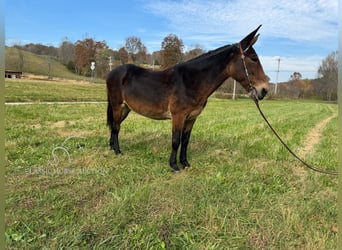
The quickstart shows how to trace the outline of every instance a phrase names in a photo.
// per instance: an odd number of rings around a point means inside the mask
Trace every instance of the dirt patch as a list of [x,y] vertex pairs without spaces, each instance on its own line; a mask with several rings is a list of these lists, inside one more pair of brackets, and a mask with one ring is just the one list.
[[298,154],[300,157],[304,157],[310,153],[313,152],[315,145],[317,145],[319,142],[321,138],[322,130],[332,119],[336,117],[336,115],[333,115],[318,123],[305,137],[303,146],[298,153]]
[[[319,142],[321,138],[322,132],[324,128],[332,119],[336,117],[336,114],[335,114],[331,116],[318,123],[317,123],[315,127],[309,131],[309,133],[305,136],[302,148],[298,151],[298,156],[303,159],[309,154],[313,152],[315,147]],[[301,177],[305,177],[307,172],[306,169],[305,170],[299,162],[297,165],[296,163],[294,170],[294,174]]]
[[83,131],[79,133],[74,131],[69,130],[57,129],[54,131],[59,135],[57,136],[64,137],[68,137],[79,136],[84,137],[88,136],[92,134],[91,132],[87,132]]
[[41,81],[55,82],[64,83],[82,84],[87,84],[87,85],[91,82],[87,79],[81,79],[77,80],[73,79],[68,79],[56,77],[51,78],[53,79],[48,79],[48,77],[44,75],[37,75],[28,73],[24,73],[22,77],[23,79],[27,80],[31,80],[35,82],[38,80]]
[[61,120],[63,121],[59,121],[51,124],[50,127],[51,128],[55,129],[67,127],[65,126],[71,126],[77,123],[76,121],[67,121]]
[[62,128],[66,126],[66,122],[64,121],[60,121],[53,123],[51,126],[51,128]]

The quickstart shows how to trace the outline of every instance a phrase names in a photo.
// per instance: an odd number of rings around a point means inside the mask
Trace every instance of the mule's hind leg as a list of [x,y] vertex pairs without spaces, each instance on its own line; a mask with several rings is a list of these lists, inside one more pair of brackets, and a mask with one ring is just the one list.
[[110,147],[115,153],[116,155],[121,154],[121,150],[120,149],[118,135],[119,135],[121,122],[126,118],[130,111],[130,109],[125,104],[121,104],[116,107],[112,108],[113,121],[110,125],[111,133],[110,140],[109,145],[110,143]]

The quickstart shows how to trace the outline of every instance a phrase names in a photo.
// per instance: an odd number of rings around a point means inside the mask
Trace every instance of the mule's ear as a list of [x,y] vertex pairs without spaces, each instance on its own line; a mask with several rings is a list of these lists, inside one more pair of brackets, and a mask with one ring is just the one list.
[[250,43],[250,46],[253,46],[256,42],[257,41],[260,34],[257,34],[252,40]]
[[251,46],[254,45],[257,40],[259,35],[256,35],[256,34],[260,28],[261,26],[260,24],[257,29],[256,29],[240,41],[240,44],[244,52],[246,50]]

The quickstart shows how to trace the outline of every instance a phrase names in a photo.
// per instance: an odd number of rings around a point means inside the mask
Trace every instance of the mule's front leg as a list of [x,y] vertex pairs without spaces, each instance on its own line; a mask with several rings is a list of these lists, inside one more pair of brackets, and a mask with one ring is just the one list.
[[190,135],[191,131],[186,131],[188,132],[183,132],[181,139],[181,145],[180,158],[180,162],[183,166],[185,168],[189,168],[190,166],[190,165],[187,159],[187,149],[190,137]]
[[180,171],[180,170],[177,164],[177,152],[180,144],[181,138],[181,130],[173,130],[172,133],[172,149],[169,161],[169,163],[172,169],[176,172]]
[[188,120],[185,122],[181,138],[181,145],[180,158],[180,162],[183,166],[185,168],[189,168],[190,166],[190,165],[187,159],[187,150],[189,142],[192,129],[196,119],[192,120]]
[[119,131],[113,128],[111,128],[111,135],[109,145],[110,143],[110,147],[115,153],[117,155],[121,154],[121,151],[119,146],[118,135]]

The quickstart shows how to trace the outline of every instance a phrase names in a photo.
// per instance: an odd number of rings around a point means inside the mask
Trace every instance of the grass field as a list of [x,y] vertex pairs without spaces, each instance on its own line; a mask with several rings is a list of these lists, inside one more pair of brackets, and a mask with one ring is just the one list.
[[77,83],[71,83],[47,81],[27,80],[10,79],[6,79],[5,84],[5,98],[6,102],[52,102],[57,101],[61,102],[78,101],[107,101],[106,92],[106,88],[105,84]]
[[[6,202],[5,207],[6,239],[7,249],[337,249],[337,235],[330,229],[337,224],[337,178],[319,174],[305,169],[285,151],[268,129],[251,100],[225,100],[212,98],[195,124],[189,148],[189,159],[193,167],[178,174],[172,174],[167,164],[170,151],[170,121],[154,121],[132,113],[122,125],[121,144],[124,155],[116,157],[108,148],[108,130],[105,119],[106,104],[35,105],[6,106],[6,184]],[[294,150],[299,151],[308,140],[307,135],[316,124],[337,113],[337,105],[298,101],[266,101],[260,104],[271,122]],[[93,86],[65,85],[55,86],[54,97],[50,99],[51,86],[43,84],[37,91],[34,84],[15,90],[6,82],[6,100],[30,100],[31,96],[22,92],[35,93],[39,101],[50,100],[78,100],[78,96],[94,95],[90,100],[103,100],[103,93],[100,89],[95,93]],[[337,166],[337,118],[335,117],[320,131],[321,137],[313,152],[309,152],[305,157],[309,162],[331,170]]]

